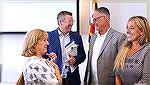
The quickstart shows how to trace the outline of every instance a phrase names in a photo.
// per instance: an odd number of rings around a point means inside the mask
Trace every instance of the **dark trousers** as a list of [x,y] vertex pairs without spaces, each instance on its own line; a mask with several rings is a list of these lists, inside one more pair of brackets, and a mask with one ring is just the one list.
[[70,81],[68,77],[66,78],[62,78],[62,85],[70,85]]
[[62,85],[80,85],[81,81],[80,83],[80,76],[78,72],[78,69],[76,69],[72,74],[70,69],[69,68],[69,72],[67,74],[67,78],[62,79]]
[[71,72],[70,74],[71,70],[70,68],[69,71],[67,74],[67,78],[62,78],[62,85],[71,85],[70,78],[70,76]]

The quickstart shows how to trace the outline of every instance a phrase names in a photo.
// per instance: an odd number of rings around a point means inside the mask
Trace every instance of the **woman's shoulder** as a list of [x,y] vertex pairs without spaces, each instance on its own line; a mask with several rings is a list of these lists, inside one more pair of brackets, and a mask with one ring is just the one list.
[[35,56],[32,56],[32,58],[31,56],[27,62],[28,63],[40,63],[38,62],[42,61],[42,59]]
[[44,62],[44,59],[36,57],[37,56],[34,56],[30,57],[26,63],[25,68],[31,67],[42,66]]

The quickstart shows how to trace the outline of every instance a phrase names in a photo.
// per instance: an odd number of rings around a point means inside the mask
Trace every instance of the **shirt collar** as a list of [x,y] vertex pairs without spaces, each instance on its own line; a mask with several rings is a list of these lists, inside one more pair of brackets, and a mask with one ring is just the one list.
[[[64,36],[61,30],[60,29],[59,27],[58,32],[59,36]],[[68,32],[65,36],[65,37],[68,36],[69,36],[69,34]]]
[[104,36],[105,37],[108,33],[109,29],[110,30],[109,28],[103,36],[102,34],[102,38]]
[[108,29],[105,34],[101,35],[100,35],[98,31],[96,32],[98,36],[103,37],[105,37],[110,29]]

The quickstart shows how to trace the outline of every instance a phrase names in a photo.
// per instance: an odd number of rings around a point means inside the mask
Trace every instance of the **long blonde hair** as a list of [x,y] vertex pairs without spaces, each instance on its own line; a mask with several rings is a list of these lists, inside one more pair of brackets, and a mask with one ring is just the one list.
[[21,55],[26,57],[30,57],[36,55],[35,48],[34,47],[38,42],[40,39],[47,38],[48,36],[47,32],[43,30],[39,29],[35,29],[33,30],[32,30],[26,33],[25,37],[24,42],[22,53]]
[[[146,43],[150,42],[150,28],[149,23],[145,17],[141,16],[134,16],[130,18],[129,18],[128,22],[134,22],[137,27],[143,32],[141,36],[137,39],[138,42],[141,46]],[[133,43],[126,40],[122,46],[121,50],[119,52],[116,57],[116,59],[114,63],[114,67],[113,70],[115,70],[119,68],[120,66],[124,71],[125,61],[126,57],[129,49],[131,48],[132,44]]]

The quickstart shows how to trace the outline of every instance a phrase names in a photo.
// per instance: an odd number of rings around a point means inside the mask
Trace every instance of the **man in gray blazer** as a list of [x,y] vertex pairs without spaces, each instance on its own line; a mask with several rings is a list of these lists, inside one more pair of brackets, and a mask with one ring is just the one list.
[[100,7],[94,11],[93,17],[93,21],[95,25],[95,27],[97,31],[91,38],[90,43],[90,48],[89,52],[87,65],[85,74],[84,83],[86,85],[113,85],[115,84],[114,79],[115,79],[113,70],[113,66],[115,58],[123,41],[125,40],[126,36],[125,34],[119,32],[114,30],[115,29],[110,28],[110,13],[108,9],[104,7]]

